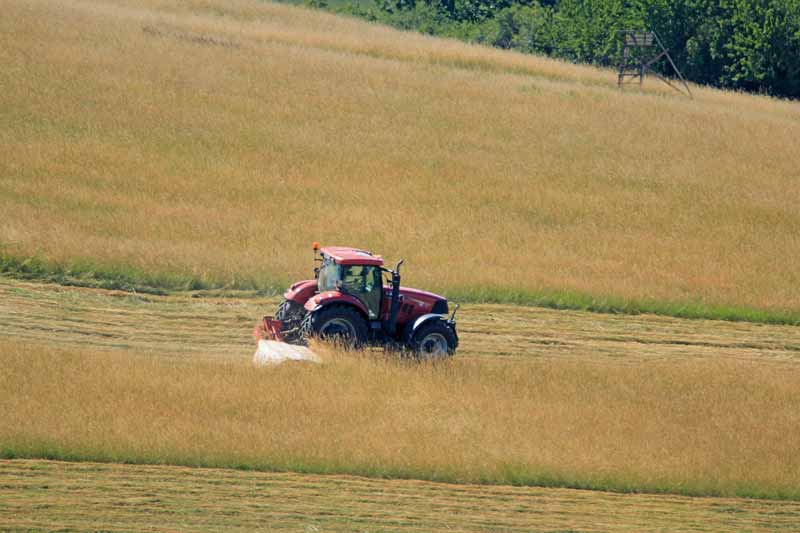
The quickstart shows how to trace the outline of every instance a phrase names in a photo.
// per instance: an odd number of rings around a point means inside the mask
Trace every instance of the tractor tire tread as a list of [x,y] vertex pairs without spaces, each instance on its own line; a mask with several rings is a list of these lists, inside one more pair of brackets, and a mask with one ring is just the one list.
[[434,332],[440,333],[446,341],[448,346],[447,357],[454,355],[458,343],[457,338],[453,331],[447,324],[440,320],[431,320],[424,324],[413,334],[408,343],[408,348],[415,357],[420,358],[421,341],[427,336]]
[[319,332],[324,325],[332,319],[337,318],[349,322],[353,327],[355,334],[352,345],[353,348],[361,348],[366,343],[367,339],[368,327],[366,321],[360,313],[354,308],[348,305],[342,305],[333,304],[324,307],[314,312],[307,313],[305,317],[301,328],[302,336],[306,339],[319,336]]

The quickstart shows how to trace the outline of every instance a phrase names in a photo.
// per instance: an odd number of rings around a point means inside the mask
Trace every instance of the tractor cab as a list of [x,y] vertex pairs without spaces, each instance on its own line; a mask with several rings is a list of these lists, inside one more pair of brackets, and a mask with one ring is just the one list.
[[382,266],[384,262],[380,256],[375,256],[365,251],[346,248],[326,248],[321,251],[322,263],[317,272],[317,285],[318,293],[337,291],[343,294],[355,297],[363,304],[369,320],[376,320],[380,319],[383,288]]

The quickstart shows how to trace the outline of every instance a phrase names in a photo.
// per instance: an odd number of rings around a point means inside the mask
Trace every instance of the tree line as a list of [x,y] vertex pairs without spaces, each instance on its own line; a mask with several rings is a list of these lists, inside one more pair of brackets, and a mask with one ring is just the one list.
[[617,64],[622,46],[619,29],[655,30],[687,79],[706,85],[800,99],[800,0],[329,0],[305,0],[308,4],[381,22],[400,28],[530,53],[542,54],[570,61],[612,67]]

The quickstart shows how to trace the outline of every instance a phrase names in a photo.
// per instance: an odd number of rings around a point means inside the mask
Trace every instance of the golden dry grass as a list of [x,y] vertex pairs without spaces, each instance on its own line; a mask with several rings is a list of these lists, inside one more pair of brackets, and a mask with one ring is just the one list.
[[632,299],[687,300],[770,309],[800,309],[800,216],[796,207],[800,198],[800,105],[771,99],[696,88],[693,102],[650,85],[644,93],[617,93],[611,72],[404,33],[294,7],[258,2],[121,0],[117,1],[7,1],[0,23],[0,241],[8,254],[188,276],[210,283],[244,287],[284,283],[309,271],[311,241],[362,246],[408,262],[408,283],[445,291],[479,286],[567,290]]
[[[460,318],[462,345],[454,364],[438,368],[406,366],[373,353],[361,358],[335,356],[323,367],[290,366],[258,370],[248,364],[254,348],[248,333],[255,317],[276,304],[276,300],[145,296],[0,279],[0,448],[4,455],[325,471],[485,482],[507,482],[796,498],[799,364],[796,328],[645,316],[625,317],[491,305],[465,305]],[[59,482],[42,489],[43,478],[3,465],[0,522],[17,527],[75,527],[107,519],[122,524],[148,517],[168,523],[167,515],[185,520],[186,527],[250,527],[254,520],[293,528],[301,521],[330,529],[382,524],[393,529],[450,527],[454,529],[497,528],[644,529],[672,525],[701,530],[790,527],[796,520],[792,504],[689,500],[534,489],[439,487],[435,485],[328,478],[87,465],[58,467]],[[299,505],[309,483],[328,496]],[[421,501],[450,510],[404,508],[402,501]],[[303,515],[317,510],[329,520],[308,522]],[[361,497],[361,490],[386,495],[378,499]],[[74,500],[96,503],[90,511]],[[344,494],[334,499],[331,482]]]
[[615,363],[611,361],[455,359],[439,366],[422,366],[379,357],[340,354],[323,350],[324,365],[300,364],[255,370],[247,360],[166,359],[150,353],[68,348],[3,340],[0,345],[4,369],[0,379],[0,448],[4,457],[34,457],[355,474],[462,482],[560,486],[615,490],[798,499],[797,474],[800,470],[800,395],[797,388],[800,365],[709,359]]
[[0,460],[0,502],[0,523],[9,528],[45,530],[220,530],[289,529],[295,531],[490,531],[665,531],[765,531],[792,530],[800,520],[800,504],[792,502],[601,493],[576,490],[455,485],[415,481],[379,480],[350,477],[268,473],[174,467]]

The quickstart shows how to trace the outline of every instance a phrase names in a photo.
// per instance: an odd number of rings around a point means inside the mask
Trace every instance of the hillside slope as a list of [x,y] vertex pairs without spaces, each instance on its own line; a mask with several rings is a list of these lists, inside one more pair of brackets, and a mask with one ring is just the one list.
[[614,73],[406,33],[289,6],[251,1],[194,0],[178,4],[154,0],[7,2],[0,23],[0,189],[0,253],[15,265],[31,256],[84,273],[106,271],[164,286],[199,285],[249,288],[280,285],[310,270],[310,242],[353,244],[407,260],[408,282],[447,292],[566,291],[631,300],[689,301],[777,310],[800,310],[800,180],[800,104],[696,88],[695,102],[650,83],[644,92],[617,92]]

